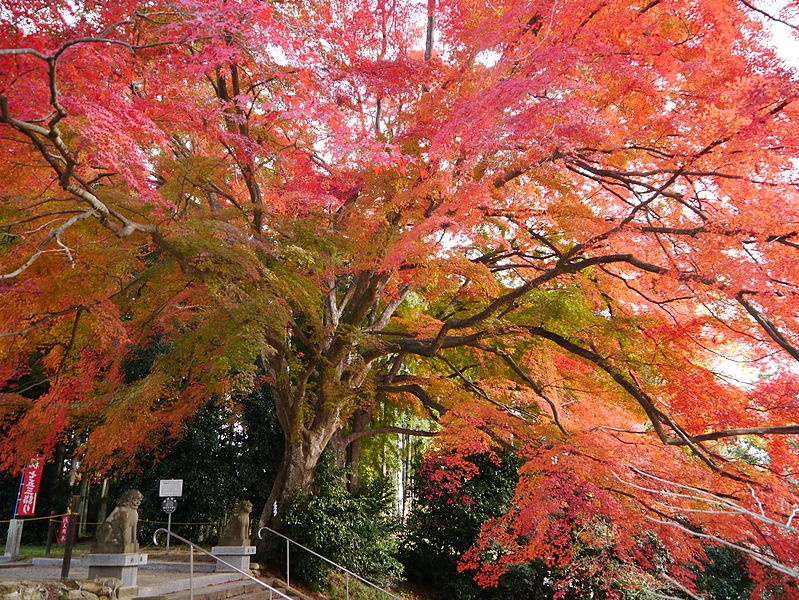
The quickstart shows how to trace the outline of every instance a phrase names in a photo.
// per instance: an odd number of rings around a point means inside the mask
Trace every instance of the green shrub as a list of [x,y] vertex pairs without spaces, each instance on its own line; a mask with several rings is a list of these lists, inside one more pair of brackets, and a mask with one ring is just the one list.
[[[380,586],[390,586],[401,576],[402,566],[394,557],[397,547],[398,520],[391,515],[394,492],[385,480],[363,484],[355,495],[346,490],[346,471],[334,467],[324,459],[317,470],[314,492],[306,496],[297,495],[288,502],[283,514],[281,533],[332,561]],[[317,591],[329,589],[330,565],[297,547],[292,545],[290,558],[291,579],[300,581]],[[279,565],[285,565],[285,543],[273,540],[266,548],[267,560]]]

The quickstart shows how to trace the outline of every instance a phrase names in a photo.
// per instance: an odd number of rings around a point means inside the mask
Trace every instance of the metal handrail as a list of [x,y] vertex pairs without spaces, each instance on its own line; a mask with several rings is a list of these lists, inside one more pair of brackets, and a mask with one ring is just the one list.
[[290,587],[290,578],[289,574],[290,570],[290,544],[293,544],[320,559],[344,573],[348,576],[346,583],[346,598],[349,600],[349,576],[353,577],[362,583],[375,590],[381,592],[387,596],[396,600],[402,600],[402,598],[396,596],[384,589],[351,571],[345,567],[331,560],[295,541],[283,534],[268,527],[264,526],[258,530],[258,539],[263,540],[263,531],[267,531],[286,540],[286,585]]
[[193,551],[195,549],[223,564],[261,586],[269,590],[270,593],[269,600],[273,600],[273,594],[277,594],[277,597],[287,600],[293,599],[279,590],[274,588],[251,574],[247,573],[213,554],[209,552],[183,537],[165,528],[159,528],[153,534],[153,541],[155,545],[159,545],[157,540],[158,534],[163,532],[167,534],[167,539],[171,536],[184,543],[189,545],[190,562],[189,577],[189,592],[190,600],[194,598],[193,576],[194,568],[194,556]]

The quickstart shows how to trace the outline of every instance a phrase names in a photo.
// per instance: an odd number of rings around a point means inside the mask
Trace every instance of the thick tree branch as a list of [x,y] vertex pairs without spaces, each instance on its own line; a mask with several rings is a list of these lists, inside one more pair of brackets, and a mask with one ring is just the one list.
[[[695,442],[712,441],[732,437],[751,435],[763,436],[766,435],[794,435],[799,434],[799,425],[784,425],[786,426],[762,427],[739,428],[694,435],[690,436],[690,439]],[[680,440],[675,440],[674,444],[680,444]]]
[[799,362],[799,348],[790,343],[786,337],[781,333],[776,325],[765,315],[750,303],[745,297],[746,291],[741,291],[736,296],[736,301],[744,307],[744,308],[762,328],[766,332],[768,336],[795,359]]
[[[686,445],[704,462],[714,470],[720,469],[702,448],[672,419],[656,407],[654,401],[632,377],[628,378],[607,360],[595,352],[570,341],[556,333],[547,330],[542,327],[525,327],[525,329],[534,335],[548,339],[569,352],[587,360],[594,364],[604,371],[637,401],[649,418],[657,435],[662,442],[669,445]],[[670,428],[678,437],[675,438],[667,434],[664,425]]]
[[438,413],[438,417],[434,417],[434,420],[438,420],[446,414],[449,409],[434,400],[427,391],[420,384],[402,384],[379,385],[377,391],[389,393],[401,393],[405,392],[416,396],[427,409]]

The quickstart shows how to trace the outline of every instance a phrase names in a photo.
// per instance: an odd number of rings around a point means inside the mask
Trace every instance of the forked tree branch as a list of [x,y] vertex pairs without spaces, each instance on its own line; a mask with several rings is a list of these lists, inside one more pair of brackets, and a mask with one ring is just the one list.
[[569,431],[565,427],[560,420],[558,408],[554,401],[549,397],[541,386],[528,372],[521,367],[509,353],[497,347],[480,344],[475,344],[474,346],[487,352],[494,354],[499,357],[508,364],[512,371],[531,387],[535,393],[547,403],[551,410],[554,423],[564,435],[569,435]]
[[47,250],[47,246],[53,241],[64,249],[64,246],[59,237],[70,227],[79,221],[91,217],[96,217],[96,213],[92,208],[70,218],[57,228],[52,228],[38,246],[31,256],[21,265],[14,270],[6,273],[0,273],[0,280],[15,278],[35,263]]

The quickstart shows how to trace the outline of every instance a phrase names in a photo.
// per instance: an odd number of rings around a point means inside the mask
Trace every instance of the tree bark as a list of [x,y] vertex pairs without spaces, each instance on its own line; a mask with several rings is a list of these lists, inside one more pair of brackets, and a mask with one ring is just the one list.
[[307,494],[311,492],[315,473],[319,460],[338,424],[336,420],[327,423],[318,430],[307,430],[301,434],[301,439],[294,441],[287,436],[285,440],[284,454],[282,462],[270,494],[262,510],[259,522],[259,527],[268,526],[274,528],[279,528],[282,516],[282,512],[287,500],[295,493]]
[[[356,436],[346,447],[346,453],[347,463],[350,467],[351,471],[349,475],[348,490],[352,493],[357,491],[359,483],[359,466],[361,454],[362,442],[362,436]],[[353,418],[353,433],[359,433],[364,431],[372,418],[371,412],[361,409],[357,409]]]

